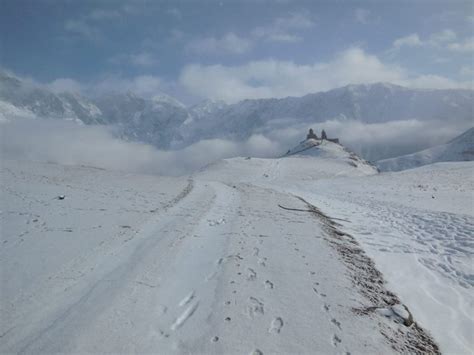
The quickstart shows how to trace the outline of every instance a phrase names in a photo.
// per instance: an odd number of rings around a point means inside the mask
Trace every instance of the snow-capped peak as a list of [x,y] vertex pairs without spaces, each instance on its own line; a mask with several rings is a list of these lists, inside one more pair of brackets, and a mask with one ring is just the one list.
[[167,104],[172,106],[176,106],[181,108],[186,109],[186,106],[182,103],[176,99],[166,94],[162,93],[157,95],[153,96],[151,100],[155,103],[162,104]]

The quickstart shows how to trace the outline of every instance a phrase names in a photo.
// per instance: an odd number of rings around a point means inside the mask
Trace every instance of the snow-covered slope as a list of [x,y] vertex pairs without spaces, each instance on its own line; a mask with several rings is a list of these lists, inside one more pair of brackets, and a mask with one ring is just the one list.
[[470,354],[474,346],[474,314],[471,309],[474,302],[474,270],[472,259],[474,252],[474,179],[474,162],[449,162],[427,165],[422,167],[394,173],[385,173],[364,177],[331,179],[288,183],[282,186],[285,190],[304,197],[340,223],[343,231],[354,236],[375,261],[377,266],[387,278],[390,288],[402,297],[420,324],[430,330],[441,346],[442,352],[449,354]]
[[[225,162],[233,174],[233,180],[215,165],[188,180],[126,175],[85,167],[66,167],[52,164],[6,161],[1,164],[2,194],[1,233],[2,287],[0,328],[2,353],[248,353],[311,353],[317,350],[323,354],[437,352],[437,345],[427,332],[415,324],[400,298],[388,289],[383,277],[354,238],[341,232],[338,225],[315,207],[285,190],[299,182],[310,185],[346,166],[343,175],[361,175],[357,167],[347,165],[343,159],[297,155],[278,159],[231,159]],[[261,168],[272,175],[260,176]]]
[[315,181],[321,179],[328,179],[346,176],[363,176],[376,174],[378,169],[341,145],[325,140],[321,141],[310,139],[302,142],[286,153],[282,158],[272,159],[247,158],[242,157],[220,160],[202,169],[198,174],[199,178],[218,179],[231,183],[236,181],[245,182],[270,182],[276,184],[285,184],[285,181]]
[[[279,120],[289,120],[290,124],[303,123],[315,123],[333,119],[340,120],[355,120],[369,123],[416,119],[422,120],[433,120],[448,119],[460,122],[467,122],[472,119],[472,103],[474,99],[474,90],[435,90],[411,89],[387,83],[366,85],[352,85],[320,93],[311,94],[301,97],[292,97],[277,99],[244,100],[238,103],[211,112],[209,122],[215,122],[204,132],[199,132],[199,137],[211,138],[218,132],[220,136],[226,137],[245,138]],[[224,117],[226,124],[222,124]]]
[[95,100],[96,105],[100,108],[103,113],[104,119],[110,124],[116,125],[119,129],[119,135],[126,139],[148,143],[160,148],[169,148],[173,146],[173,142],[180,139],[179,127],[190,117],[185,106],[176,100],[165,95],[156,96],[151,99],[145,99],[137,96],[132,93],[114,94],[105,95]]
[[[91,101],[76,94],[68,93],[55,94],[43,87],[40,87],[33,84],[27,84],[15,77],[0,71],[0,116],[7,120],[23,117],[30,118],[32,114],[40,118],[58,119],[79,120],[86,124],[104,124],[100,109]],[[18,114],[14,115],[9,114],[8,107],[13,106],[25,112],[26,116]]]
[[416,153],[389,159],[382,160],[377,162],[378,168],[382,171],[398,171],[438,162],[459,161],[470,161],[474,160],[474,128],[472,128],[445,144],[433,147]]
[[41,118],[69,119],[78,120],[86,124],[114,124],[120,127],[119,134],[126,139],[145,142],[166,149],[186,146],[200,140],[216,138],[235,140],[244,140],[255,134],[267,133],[276,127],[298,127],[334,119],[339,121],[352,120],[368,123],[407,120],[449,120],[456,124],[466,125],[472,118],[472,103],[474,99],[474,90],[426,90],[410,89],[390,84],[352,85],[324,92],[304,96],[275,99],[246,100],[230,105],[217,101],[207,101],[188,109],[176,99],[163,94],[150,99],[138,97],[132,93],[124,94],[108,94],[103,97],[92,99],[69,93],[56,94],[44,87],[36,86],[4,72],[0,72],[0,119],[9,120],[19,116],[12,113],[12,107],[25,113],[29,118],[30,112]]
[[347,152],[332,144],[330,148],[318,145],[318,141],[305,141],[290,151],[301,153],[278,159],[233,158],[212,164],[198,175],[208,180],[217,179],[228,184],[255,184],[272,190],[285,191],[297,196],[302,196],[338,222],[342,230],[356,238],[369,253],[388,280],[391,289],[401,296],[421,324],[432,332],[441,344],[441,349],[447,353],[468,354],[474,345],[472,335],[474,328],[474,319],[471,306],[474,301],[472,291],[474,270],[472,265],[474,226],[473,184],[474,162],[440,163],[396,173],[376,174],[375,168],[362,166],[354,167],[346,164]]

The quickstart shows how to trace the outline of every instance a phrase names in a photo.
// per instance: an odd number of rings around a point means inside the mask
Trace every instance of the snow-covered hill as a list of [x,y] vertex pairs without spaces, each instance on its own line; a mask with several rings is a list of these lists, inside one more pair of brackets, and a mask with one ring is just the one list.
[[389,159],[382,160],[377,162],[378,168],[382,171],[398,171],[417,167],[438,162],[459,161],[470,161],[474,160],[474,128],[472,128],[445,144],[433,147],[416,153]]
[[322,179],[328,179],[336,177],[349,176],[353,177],[377,174],[378,169],[341,145],[325,140],[318,140],[310,139],[302,142],[285,154],[282,158],[272,159],[263,159],[247,157],[242,157],[220,160],[202,169],[198,174],[199,178],[219,179],[230,183],[234,181],[246,182],[253,181],[268,182],[285,185],[285,181],[314,181]]

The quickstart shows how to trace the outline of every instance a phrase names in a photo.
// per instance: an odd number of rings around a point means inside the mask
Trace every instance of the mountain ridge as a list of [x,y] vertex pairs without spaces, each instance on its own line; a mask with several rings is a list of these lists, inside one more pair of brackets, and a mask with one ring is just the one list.
[[378,168],[382,171],[397,171],[409,169],[440,162],[461,161],[474,161],[474,127],[473,127],[444,144],[435,146],[418,152],[389,159],[380,160],[377,163]]
[[0,121],[7,121],[21,116],[42,118],[74,120],[89,125],[116,125],[119,138],[151,144],[160,149],[173,149],[182,148],[203,139],[217,139],[244,140],[255,134],[264,134],[276,126],[287,127],[293,125],[305,126],[330,120],[343,121],[353,120],[365,123],[381,123],[396,120],[405,120],[416,119],[424,121],[449,119],[455,122],[469,122],[472,116],[472,103],[474,99],[474,90],[464,89],[412,89],[389,83],[361,84],[353,84],[323,92],[307,94],[301,97],[295,97],[263,99],[247,99],[234,104],[227,104],[221,101],[208,100],[188,108],[173,97],[161,94],[151,99],[143,98],[131,93],[109,93],[96,98],[89,98],[70,92],[56,93],[43,86],[31,84],[5,72],[0,72]]

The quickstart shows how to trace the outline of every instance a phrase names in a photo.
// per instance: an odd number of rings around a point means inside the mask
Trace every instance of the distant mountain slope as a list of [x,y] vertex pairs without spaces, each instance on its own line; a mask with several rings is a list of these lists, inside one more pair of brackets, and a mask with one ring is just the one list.
[[[19,118],[22,112],[27,116],[36,116],[40,118],[59,119],[75,119],[87,124],[105,124],[100,109],[90,100],[73,93],[64,93],[56,94],[45,88],[31,84],[27,84],[15,77],[7,74],[0,71],[0,116],[5,120],[9,120],[13,118],[9,114],[13,105],[17,110],[16,112]],[[7,111],[7,106],[11,109]]]
[[68,92],[56,94],[46,88],[24,82],[14,76],[0,72],[0,121],[9,121],[24,118],[55,119],[74,120],[86,124],[113,125],[117,127],[116,132],[121,138],[148,143],[161,148],[168,148],[172,146],[175,140],[182,140],[179,129],[185,120],[189,118],[188,110],[183,104],[173,98],[166,95],[159,95],[147,100],[131,93],[124,93],[110,94],[94,99],[87,98],[75,93]]
[[145,142],[163,149],[180,148],[204,139],[220,138],[234,140],[244,140],[255,134],[264,134],[278,127],[285,129],[297,125],[307,125],[334,119],[339,121],[352,120],[368,123],[377,123],[398,120],[451,120],[453,124],[469,122],[472,118],[472,102],[474,102],[474,91],[457,89],[447,90],[433,90],[411,89],[384,83],[365,85],[351,85],[326,92],[311,94],[301,97],[289,97],[281,99],[269,99],[245,100],[235,104],[229,105],[219,101],[207,101],[189,108],[173,98],[166,95],[160,95],[150,99],[138,97],[132,93],[115,93],[92,99],[71,93],[55,93],[45,87],[26,82],[10,74],[0,71],[0,121],[9,121],[22,117],[76,120],[86,124],[114,125],[118,127],[117,134],[124,139]]
[[377,162],[378,168],[382,171],[398,171],[418,167],[424,165],[440,162],[457,161],[470,161],[474,160],[474,128],[472,128],[445,144],[433,147],[416,153],[389,159],[382,160]]
[[132,93],[118,94],[112,94],[101,97],[95,100],[96,105],[102,110],[104,119],[109,123],[119,127],[119,135],[123,138],[130,140],[148,143],[160,148],[171,148],[176,140],[182,140],[179,130],[182,125],[189,117],[189,113],[185,106],[177,100],[165,95],[156,96],[150,99],[145,99],[137,96]]
[[[377,123],[398,120],[408,120],[412,119],[427,120],[449,119],[457,121],[466,121],[472,118],[472,103],[474,99],[474,91],[457,89],[443,90],[411,89],[387,83],[379,83],[367,85],[351,85],[326,92],[311,94],[301,97],[291,97],[280,99],[269,99],[247,100],[231,105],[217,107],[209,112],[206,120],[200,120],[194,127],[199,137],[212,138],[217,131],[223,137],[246,138],[256,131],[261,130],[274,122],[283,121],[289,124],[323,122],[330,119],[343,120],[356,120],[368,123]],[[206,131],[200,132],[201,125],[206,125]],[[226,125],[222,125],[225,119]]]

